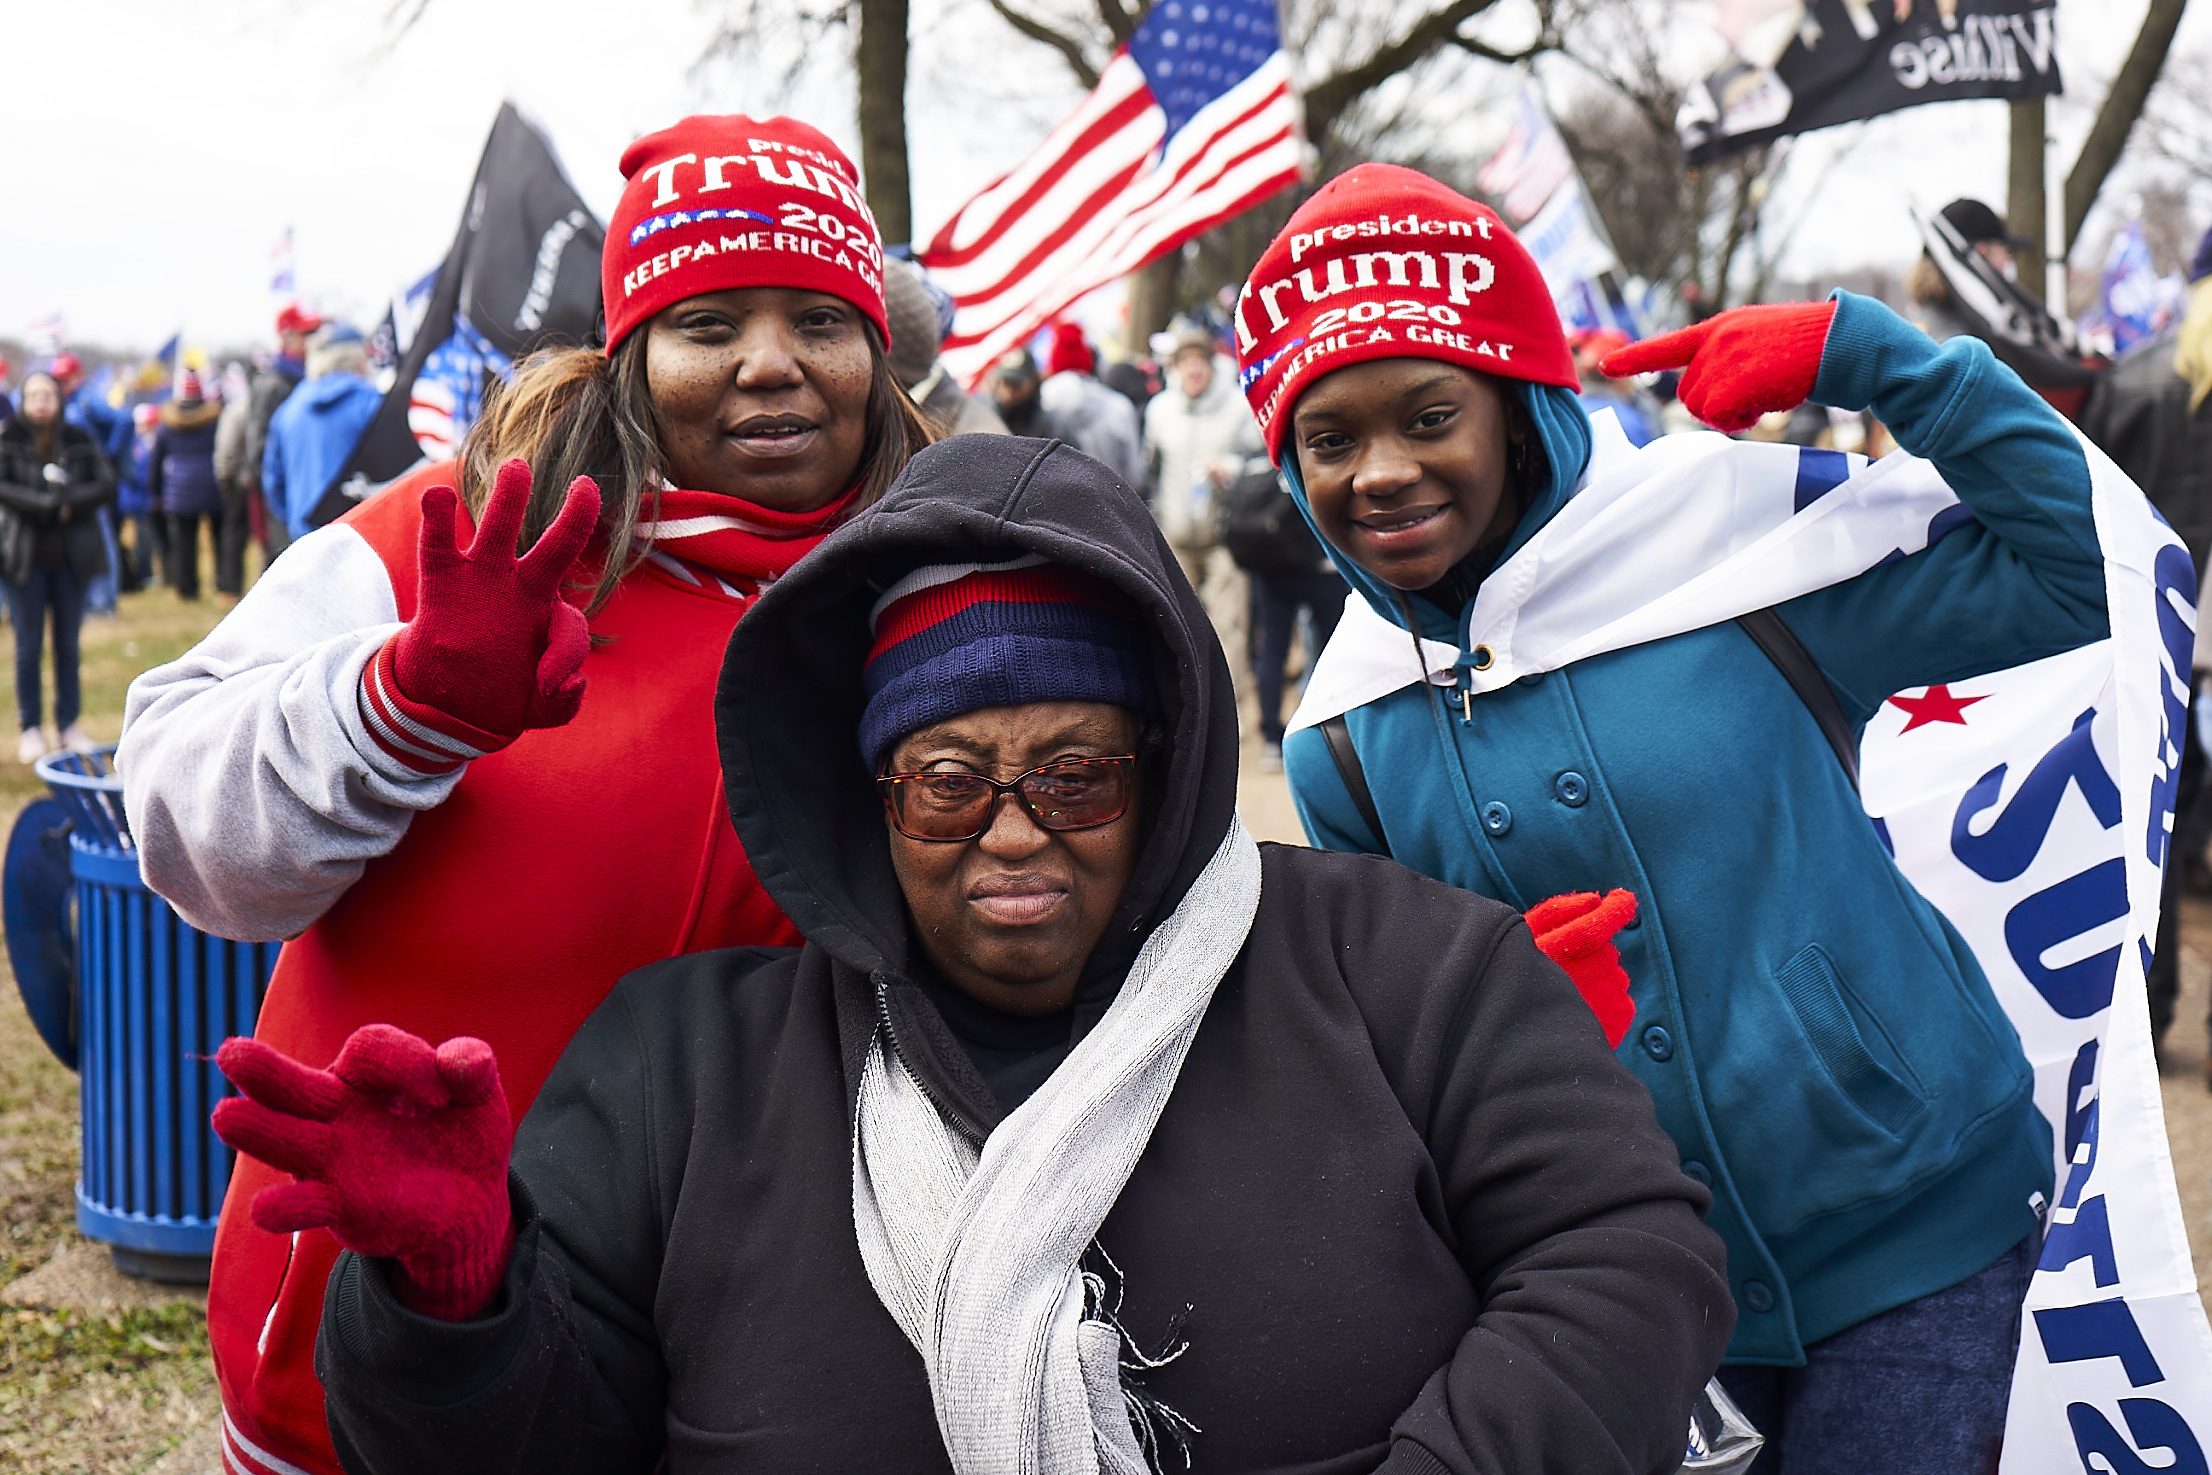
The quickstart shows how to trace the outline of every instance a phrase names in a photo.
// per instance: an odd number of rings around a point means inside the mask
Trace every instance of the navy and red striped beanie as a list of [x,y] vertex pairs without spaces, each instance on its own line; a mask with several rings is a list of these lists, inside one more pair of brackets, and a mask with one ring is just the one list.
[[864,707],[858,732],[862,755],[877,772],[899,740],[934,722],[983,708],[1060,701],[1097,701],[1151,714],[1157,709],[1149,652],[1139,614],[1129,601],[1101,580],[1032,555],[1000,563],[931,565],[913,571],[884,594],[872,612],[873,643],[863,668]]

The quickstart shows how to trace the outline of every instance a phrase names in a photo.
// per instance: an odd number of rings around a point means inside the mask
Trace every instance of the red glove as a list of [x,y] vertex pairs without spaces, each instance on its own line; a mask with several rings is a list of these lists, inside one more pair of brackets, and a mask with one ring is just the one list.
[[1683,406],[1703,422],[1731,435],[1749,428],[1765,413],[1793,409],[1810,398],[1836,305],[1829,303],[1750,306],[1728,310],[1692,327],[1623,348],[1605,357],[1600,366],[1605,375],[1619,377],[1671,368],[1684,368],[1677,392]]
[[449,486],[432,486],[421,495],[418,607],[414,618],[387,643],[363,675],[363,704],[370,731],[390,755],[423,772],[442,772],[508,743],[527,729],[561,726],[577,715],[585,685],[581,668],[590,646],[584,613],[560,598],[560,590],[595,528],[601,502],[596,484],[581,476],[571,484],[559,513],[524,557],[514,554],[532,487],[527,463],[513,458],[500,468],[480,526],[466,554],[457,549],[456,494]]
[[1613,889],[1601,897],[1595,892],[1562,894],[1540,903],[1524,914],[1540,950],[1566,972],[1601,1024],[1610,1046],[1619,1047],[1634,1017],[1635,1006],[1629,995],[1629,982],[1613,940],[1616,933],[1637,915],[1636,895],[1626,890]]
[[326,1227],[340,1244],[363,1255],[398,1261],[394,1290],[409,1309],[447,1321],[467,1320],[491,1301],[504,1274],[514,1236],[506,1179],[512,1127],[493,1052],[482,1040],[458,1036],[437,1048],[394,1025],[371,1024],[353,1032],[330,1070],[313,1070],[259,1040],[234,1036],[220,1046],[216,1062],[245,1096],[218,1102],[212,1120],[221,1140],[298,1180],[259,1191],[249,1206],[253,1222],[271,1234]]

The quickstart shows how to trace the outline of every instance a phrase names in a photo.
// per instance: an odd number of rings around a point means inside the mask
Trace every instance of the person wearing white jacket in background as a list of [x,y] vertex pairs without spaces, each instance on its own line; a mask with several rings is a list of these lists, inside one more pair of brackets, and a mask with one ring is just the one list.
[[1219,495],[1247,458],[1264,452],[1259,429],[1226,364],[1217,359],[1215,342],[1203,329],[1187,328],[1178,334],[1168,366],[1167,385],[1148,403],[1144,415],[1144,450],[1152,511],[1186,575],[1199,595],[1231,660],[1242,709],[1251,683],[1249,653],[1250,579],[1218,543],[1215,514]]

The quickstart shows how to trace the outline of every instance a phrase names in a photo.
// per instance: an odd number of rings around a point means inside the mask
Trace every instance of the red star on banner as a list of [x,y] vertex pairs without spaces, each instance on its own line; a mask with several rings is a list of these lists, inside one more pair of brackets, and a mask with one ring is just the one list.
[[1947,685],[1939,684],[1927,688],[1921,697],[1891,696],[1888,703],[1907,713],[1909,720],[1901,732],[1908,733],[1921,726],[1937,723],[1966,725],[1964,708],[1987,698],[1980,696],[1953,696]]

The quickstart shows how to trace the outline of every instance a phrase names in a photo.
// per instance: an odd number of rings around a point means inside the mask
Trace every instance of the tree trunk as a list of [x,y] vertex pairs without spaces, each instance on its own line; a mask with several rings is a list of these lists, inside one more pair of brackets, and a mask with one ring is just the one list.
[[856,63],[861,164],[866,198],[886,244],[909,242],[913,236],[905,109],[908,57],[908,0],[858,0]]
[[1135,358],[1146,354],[1151,336],[1166,329],[1174,314],[1182,256],[1179,249],[1167,253],[1130,276],[1128,280],[1128,357]]
[[2009,232],[2034,244],[2015,249],[2016,284],[2039,301],[2044,295],[2046,279],[2046,167],[2045,100],[2042,95],[2014,100],[2010,105],[2010,147],[2006,222]]
[[2064,192],[2064,240],[2056,245],[2061,253],[2070,250],[2093,203],[2116,162],[2159,74],[2182,16],[2185,0],[2150,0],[2141,29],[2129,54],[2097,114],[2077,160],[2066,180]]

